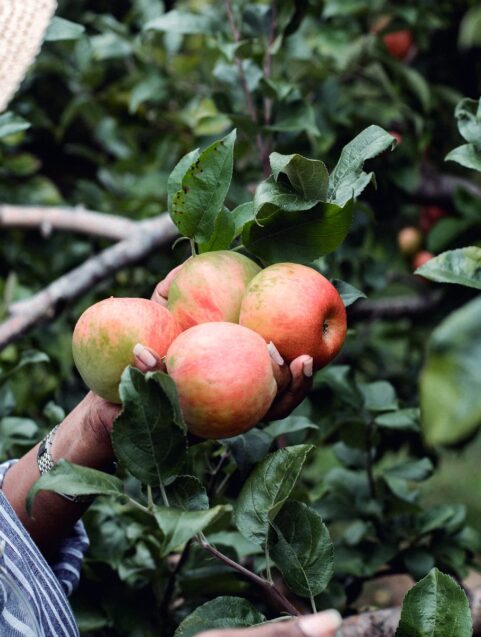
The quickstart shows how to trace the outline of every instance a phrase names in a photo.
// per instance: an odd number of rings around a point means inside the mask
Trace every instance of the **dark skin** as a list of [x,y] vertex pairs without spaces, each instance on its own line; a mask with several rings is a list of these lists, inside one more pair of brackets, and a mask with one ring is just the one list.
[[[70,532],[72,527],[85,511],[88,505],[83,503],[73,503],[52,492],[42,491],[36,496],[31,516],[26,512],[25,503],[28,492],[39,477],[37,462],[38,444],[17,462],[6,474],[3,486],[3,492],[23,524],[47,559],[54,557],[60,543]],[[101,470],[114,460],[111,437],[113,423],[121,408],[89,392],[60,425],[52,444],[51,453],[54,460],[62,458],[80,465]],[[273,345],[269,343],[268,348],[270,353],[274,375],[278,386],[278,393],[264,419],[271,420],[284,418],[305,398],[312,385],[312,358],[305,354],[286,365]],[[272,625],[240,631],[211,631],[203,635],[207,637],[258,637],[270,637],[275,634],[284,637],[315,637],[333,637],[338,623],[338,616],[321,614],[275,625],[275,632]],[[162,362],[155,352],[138,343],[134,349],[134,365],[143,372],[163,369]],[[166,305],[169,287],[178,270],[177,267],[156,287],[152,296],[153,301]],[[311,624],[302,625],[302,620],[312,619]]]

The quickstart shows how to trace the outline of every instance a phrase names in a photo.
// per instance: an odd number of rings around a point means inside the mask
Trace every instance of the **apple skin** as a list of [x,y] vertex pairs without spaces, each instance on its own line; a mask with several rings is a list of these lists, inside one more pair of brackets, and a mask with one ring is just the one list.
[[383,36],[383,41],[391,57],[402,60],[406,57],[413,43],[413,37],[410,30],[405,29],[391,32]]
[[180,331],[178,325],[170,312],[164,307],[147,299],[135,298],[117,298],[111,297],[89,307],[80,317],[75,327],[72,340],[72,348],[74,361],[79,372],[86,385],[95,393],[110,402],[120,403],[118,387],[122,373],[127,366],[135,362],[133,348],[138,343],[149,347],[161,357],[165,356],[168,348]]
[[[414,271],[429,261],[434,257],[434,254],[426,250],[422,250],[417,253],[413,259],[412,263],[413,271]],[[423,278],[425,277],[420,277]]]
[[434,205],[430,205],[426,206],[423,206],[420,213],[419,222],[420,227],[423,232],[427,234],[437,223],[441,219],[448,216],[448,212],[444,209],[438,206]]
[[422,248],[423,238],[420,230],[412,226],[408,226],[399,231],[398,238],[398,243],[400,251],[403,255],[409,257],[414,255]]
[[200,323],[216,321],[224,321],[238,323],[241,300],[247,286],[250,281],[261,269],[256,263],[243,255],[227,250],[205,253],[194,257],[185,263],[174,280],[170,288],[168,298],[168,307],[177,321],[182,331]]
[[256,333],[237,324],[226,322],[213,322],[196,325],[181,333],[169,347],[166,358],[167,371],[176,384],[182,411],[189,430],[199,437],[217,439],[237,435],[250,429],[261,420],[268,410],[277,392],[277,386],[273,373],[271,360],[264,340]]
[[272,341],[284,359],[288,362],[301,355],[308,354],[312,356],[315,370],[326,366],[337,354],[345,341],[347,329],[346,310],[340,295],[331,283],[323,276],[310,267],[292,263],[280,263],[268,267],[260,272],[251,282],[248,287],[242,301],[239,323],[257,332],[268,342]]

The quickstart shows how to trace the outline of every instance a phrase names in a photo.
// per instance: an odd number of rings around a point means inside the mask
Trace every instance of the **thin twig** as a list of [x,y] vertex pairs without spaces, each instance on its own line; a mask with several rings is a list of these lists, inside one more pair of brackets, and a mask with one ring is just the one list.
[[54,230],[71,231],[113,240],[121,240],[127,238],[138,229],[138,222],[115,215],[90,211],[81,207],[73,208],[21,206],[6,204],[0,204],[0,227],[33,228],[39,228],[43,236],[48,237]]
[[289,614],[296,616],[301,614],[299,610],[293,606],[289,600],[272,584],[228,557],[219,551],[213,546],[203,539],[198,536],[197,540],[202,548],[231,568],[244,576],[264,590],[276,603],[282,609]]
[[349,323],[365,320],[372,320],[379,319],[394,320],[406,317],[413,317],[430,313],[439,307],[443,297],[443,291],[439,289],[427,292],[423,295],[415,296],[407,296],[368,300],[362,299],[358,301],[348,308],[348,319]]
[[460,189],[465,190],[475,197],[481,198],[481,186],[473,181],[466,178],[454,175],[438,173],[431,165],[425,164],[422,171],[422,178],[419,186],[412,194],[415,199],[422,202],[437,203],[444,203],[448,202],[452,199],[456,189]]
[[74,301],[98,283],[115,274],[118,270],[137,262],[144,258],[157,247],[168,244],[178,233],[166,213],[152,220],[139,223],[136,227],[137,231],[130,236],[89,259],[52,283],[28,299],[16,303],[8,308],[10,315],[0,326],[0,349],[17,339],[27,331],[42,322],[53,318],[64,305]]

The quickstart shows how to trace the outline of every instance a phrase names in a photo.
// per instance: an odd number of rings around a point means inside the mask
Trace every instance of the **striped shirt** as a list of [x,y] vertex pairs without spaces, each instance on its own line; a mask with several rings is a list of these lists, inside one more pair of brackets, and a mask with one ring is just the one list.
[[79,580],[82,561],[89,543],[82,522],[77,522],[70,537],[61,544],[55,561],[49,565],[25,529],[2,492],[1,487],[5,473],[15,460],[0,465],[0,637],[72,637],[80,635],[67,597],[75,588]]

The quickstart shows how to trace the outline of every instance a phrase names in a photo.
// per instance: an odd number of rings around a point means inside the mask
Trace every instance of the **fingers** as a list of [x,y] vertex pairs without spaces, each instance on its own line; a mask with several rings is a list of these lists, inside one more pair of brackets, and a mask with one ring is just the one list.
[[162,360],[155,351],[139,343],[134,346],[133,351],[135,358],[135,367],[144,373],[149,371],[164,370],[164,365]]
[[293,360],[289,367],[291,380],[284,392],[278,396],[264,418],[269,420],[282,419],[291,413],[302,401],[310,391],[312,387],[313,365],[313,360],[311,356],[307,355],[302,355]]
[[179,271],[183,266],[185,262],[184,262],[169,272],[167,276],[161,281],[157,285],[152,295],[151,300],[160,304],[166,307],[170,287],[173,281],[177,275]]
[[271,358],[271,361],[274,377],[276,381],[279,394],[283,393],[289,384],[291,379],[290,371],[284,360],[275,346],[272,342],[268,343],[267,348]]
[[290,621],[270,623],[248,629],[218,630],[209,631],[201,633],[198,637],[335,637],[336,631],[340,628],[342,621],[338,612],[334,610],[331,610],[313,615],[307,615],[295,620]]

